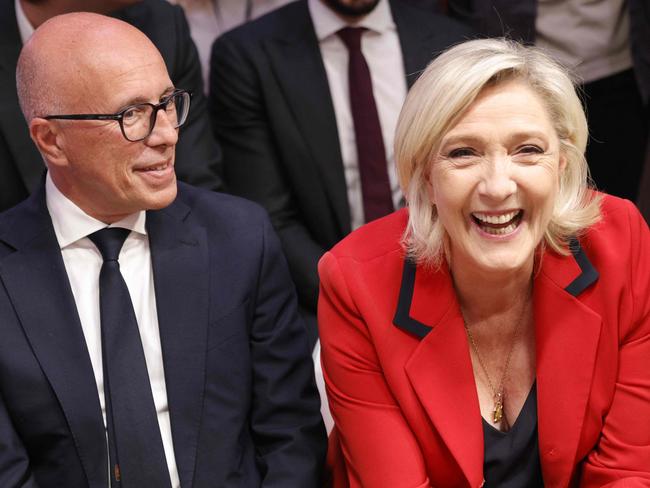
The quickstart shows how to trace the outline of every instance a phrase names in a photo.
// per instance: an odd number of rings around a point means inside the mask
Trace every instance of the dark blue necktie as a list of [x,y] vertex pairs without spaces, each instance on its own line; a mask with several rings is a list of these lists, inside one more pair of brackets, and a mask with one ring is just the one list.
[[128,289],[120,271],[118,257],[123,244],[130,231],[119,228],[105,228],[88,236],[100,251],[104,260],[99,278],[102,355],[103,359],[104,389],[109,447],[111,487],[128,488],[170,488],[171,485],[142,345],[136,318]]

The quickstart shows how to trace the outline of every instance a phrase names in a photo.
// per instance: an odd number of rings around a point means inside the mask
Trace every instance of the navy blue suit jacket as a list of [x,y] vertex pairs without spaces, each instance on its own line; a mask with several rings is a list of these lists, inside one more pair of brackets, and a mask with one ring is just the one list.
[[[326,442],[304,326],[297,316],[295,295],[279,243],[263,210],[256,205],[234,197],[197,189],[179,183],[179,197],[167,208],[146,213],[174,448],[182,487],[280,487],[319,487]],[[107,488],[107,464],[105,432],[95,380],[71,289],[41,188],[26,201],[0,215],[0,467],[0,487],[43,487]]]

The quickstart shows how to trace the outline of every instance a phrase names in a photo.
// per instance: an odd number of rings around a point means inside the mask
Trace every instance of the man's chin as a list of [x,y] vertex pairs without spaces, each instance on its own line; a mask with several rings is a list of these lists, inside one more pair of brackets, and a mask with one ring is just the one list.
[[171,205],[176,198],[177,194],[177,183],[175,177],[173,183],[153,193],[146,198],[146,210],[159,210]]

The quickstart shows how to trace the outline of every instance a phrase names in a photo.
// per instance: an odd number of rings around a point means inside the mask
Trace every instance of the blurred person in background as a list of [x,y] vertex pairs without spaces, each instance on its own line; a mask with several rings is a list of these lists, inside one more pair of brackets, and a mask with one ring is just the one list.
[[212,45],[215,39],[225,32],[267,13],[276,8],[288,3],[293,0],[169,0],[174,3],[181,5],[184,10],[190,27],[191,35],[197,47],[202,68],[205,90],[207,94],[208,88],[210,53]]
[[304,313],[312,325],[310,332],[315,343],[317,334],[315,319],[318,288],[317,262],[324,252],[355,228],[403,205],[403,199],[393,168],[393,134],[399,111],[409,88],[433,56],[450,45],[472,35],[467,27],[446,17],[413,7],[400,0],[299,0],[229,32],[217,39],[212,50],[210,92],[210,111],[215,131],[224,152],[224,175],[229,191],[262,204],[268,211],[282,241]]
[[[224,151],[224,175],[229,191],[262,204],[267,210],[283,244],[314,350],[315,367],[320,370],[316,317],[318,286],[317,264],[322,254],[352,230],[403,205],[403,198],[393,168],[393,136],[398,114],[408,89],[431,58],[450,45],[471,35],[469,28],[444,16],[413,7],[399,0],[299,0],[222,35],[213,45],[210,84],[210,111],[215,131]],[[326,425],[331,426],[327,410],[323,409]]]

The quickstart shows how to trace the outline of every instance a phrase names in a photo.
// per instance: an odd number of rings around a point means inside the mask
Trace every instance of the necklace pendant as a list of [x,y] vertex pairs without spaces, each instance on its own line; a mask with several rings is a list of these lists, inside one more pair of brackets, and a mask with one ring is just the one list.
[[498,425],[501,421],[503,417],[503,404],[501,392],[496,395],[495,402],[495,404],[493,412],[493,422]]

